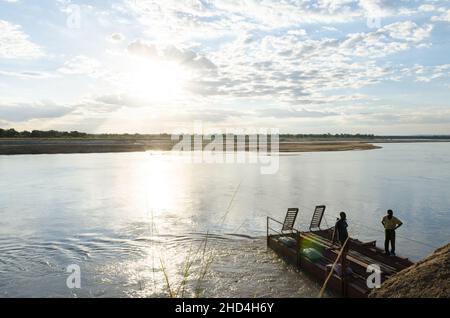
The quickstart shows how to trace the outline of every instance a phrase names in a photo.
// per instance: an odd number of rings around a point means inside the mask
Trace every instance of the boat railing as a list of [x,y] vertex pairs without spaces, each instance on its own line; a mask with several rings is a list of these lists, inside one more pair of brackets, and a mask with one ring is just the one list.
[[[281,237],[285,236],[286,237],[294,237],[297,241],[300,235],[300,231],[294,228],[289,229],[291,230],[284,231],[282,230],[283,226],[283,223],[273,218],[269,217],[267,217],[267,231],[266,235],[268,240],[271,236],[276,236]],[[274,229],[275,223],[280,229]]]

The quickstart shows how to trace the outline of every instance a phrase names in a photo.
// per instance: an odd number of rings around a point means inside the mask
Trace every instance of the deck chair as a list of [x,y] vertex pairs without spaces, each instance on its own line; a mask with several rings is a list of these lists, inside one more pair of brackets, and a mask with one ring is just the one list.
[[294,227],[294,226],[299,210],[298,208],[289,208],[287,211],[285,219],[283,225],[282,229],[282,233],[292,231]]
[[316,230],[320,230],[320,226],[323,218],[324,213],[326,209],[326,206],[322,205],[320,206],[316,206],[311,222],[310,227],[310,231]]

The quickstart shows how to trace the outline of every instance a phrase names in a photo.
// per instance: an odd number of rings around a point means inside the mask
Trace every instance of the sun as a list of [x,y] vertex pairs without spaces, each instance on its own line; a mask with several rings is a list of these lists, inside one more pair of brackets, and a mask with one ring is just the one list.
[[156,61],[148,59],[138,59],[133,59],[125,80],[127,90],[136,97],[151,101],[164,101],[175,100],[183,97],[189,76],[189,71],[184,67],[178,63],[170,61]]

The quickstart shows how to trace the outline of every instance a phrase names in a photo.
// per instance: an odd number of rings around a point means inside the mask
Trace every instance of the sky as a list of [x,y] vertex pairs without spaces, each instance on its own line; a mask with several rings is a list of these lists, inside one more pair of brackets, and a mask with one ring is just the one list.
[[196,123],[218,131],[235,128],[278,129],[283,133],[357,133],[409,135],[414,134],[450,134],[450,1],[323,0],[115,0],[90,1],[78,0],[0,0],[0,127],[21,130],[74,130],[96,133],[168,133],[192,130]]

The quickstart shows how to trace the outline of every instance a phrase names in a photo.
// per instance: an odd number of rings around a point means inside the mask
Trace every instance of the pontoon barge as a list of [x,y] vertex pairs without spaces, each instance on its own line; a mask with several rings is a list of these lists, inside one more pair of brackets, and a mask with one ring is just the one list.
[[[325,210],[325,206],[317,206],[314,212],[309,231],[301,232],[293,227],[298,213],[298,209],[289,209],[284,223],[269,217],[267,219],[267,245],[288,263],[305,272],[323,284],[329,276],[327,284],[327,290],[344,297],[359,298],[367,297],[376,283],[373,269],[380,269],[381,283],[396,273],[414,264],[406,258],[385,255],[383,250],[376,248],[376,241],[364,243],[351,237],[347,243],[347,247],[343,252],[341,257],[337,260],[341,249],[340,245],[334,242],[334,228],[320,230],[320,226]],[[338,265],[333,268],[335,261]],[[330,276],[331,269],[334,273]]]

